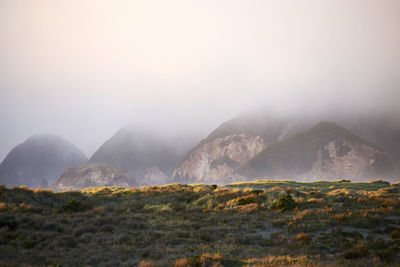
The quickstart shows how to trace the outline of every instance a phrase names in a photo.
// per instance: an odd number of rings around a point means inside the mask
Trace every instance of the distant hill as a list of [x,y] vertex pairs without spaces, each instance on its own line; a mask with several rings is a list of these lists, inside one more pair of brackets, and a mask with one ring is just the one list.
[[12,149],[0,165],[0,183],[10,186],[16,186],[23,185],[31,187],[46,187],[50,184],[56,182],[58,177],[65,169],[75,165],[83,164],[87,161],[87,157],[74,145],[59,136],[48,134],[32,136],[23,143],[18,145]]
[[106,164],[98,163],[90,163],[86,164],[72,167],[63,172],[60,176],[59,180],[53,185],[50,188],[55,191],[77,190],[81,190],[85,188],[94,187],[112,186],[121,187],[133,187],[137,186],[135,178],[127,175],[120,169]]
[[90,163],[105,163],[119,168],[129,175],[135,176],[139,184],[164,184],[167,178],[178,165],[193,145],[194,144],[183,138],[167,138],[161,133],[156,133],[142,129],[137,129],[134,125],[130,125],[121,129],[98,149],[89,160]]
[[321,122],[308,131],[297,134],[281,142],[278,142],[265,149],[249,161],[237,172],[247,177],[265,177],[278,179],[287,178],[300,178],[307,180],[330,179],[335,179],[339,177],[368,180],[378,177],[390,177],[393,173],[393,167],[391,162],[385,152],[334,123],[328,122]]

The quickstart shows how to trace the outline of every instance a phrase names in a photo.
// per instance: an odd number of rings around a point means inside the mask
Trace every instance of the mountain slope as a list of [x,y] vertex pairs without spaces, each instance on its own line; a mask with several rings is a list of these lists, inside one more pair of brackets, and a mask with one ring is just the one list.
[[287,178],[310,179],[332,179],[343,178],[364,179],[380,177],[387,177],[393,174],[393,167],[387,155],[380,149],[334,123],[328,122],[322,122],[305,132],[297,134],[281,142],[277,142],[264,150],[255,157],[248,161],[237,173],[249,177]]
[[104,163],[118,167],[128,174],[136,177],[139,184],[162,184],[166,182],[166,177],[172,173],[184,156],[189,150],[193,143],[187,142],[183,139],[173,138],[166,138],[152,132],[141,129],[137,129],[135,126],[131,125],[121,129],[98,149],[89,160],[90,163]]
[[71,143],[56,135],[45,134],[41,135],[36,135],[31,137],[21,144],[12,149],[0,165],[0,182],[8,186],[12,186],[23,185],[31,187],[44,187],[55,182],[60,173],[69,167],[85,163],[87,159],[83,153]]
[[81,190],[85,188],[94,187],[110,186],[123,187],[132,187],[137,186],[137,184],[134,177],[130,177],[117,168],[106,164],[96,163],[91,163],[73,167],[72,167],[63,172],[60,176],[59,180],[53,185],[50,188],[55,191],[77,190]]

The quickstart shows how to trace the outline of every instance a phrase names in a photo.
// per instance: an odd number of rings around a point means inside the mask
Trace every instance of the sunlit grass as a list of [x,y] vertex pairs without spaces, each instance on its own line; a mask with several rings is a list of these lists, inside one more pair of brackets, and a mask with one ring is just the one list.
[[117,265],[122,264],[134,266],[259,266],[293,265],[306,266],[344,265],[350,260],[356,265],[392,264],[399,260],[400,230],[400,185],[379,181],[368,183],[351,183],[347,181],[328,182],[324,181],[314,182],[278,181],[268,180],[233,184],[223,187],[201,184],[174,184],[136,188],[107,187],[91,188],[74,192],[53,192],[46,190],[34,190],[24,187],[7,188],[0,185],[0,264],[55,265]]

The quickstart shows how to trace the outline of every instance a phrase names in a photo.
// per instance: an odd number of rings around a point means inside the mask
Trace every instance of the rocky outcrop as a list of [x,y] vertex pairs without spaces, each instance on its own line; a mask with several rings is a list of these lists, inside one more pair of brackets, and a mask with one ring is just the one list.
[[239,168],[249,160],[263,150],[267,145],[260,136],[254,136],[246,134],[234,134],[215,139],[210,142],[202,144],[189,153],[189,154],[177,170],[176,169],[173,175],[173,180],[176,182],[182,181],[196,183],[202,182],[207,183],[218,183],[229,182],[241,177],[234,173],[236,169]]
[[248,161],[238,172],[242,175],[255,178],[290,179],[310,180],[329,179],[344,179],[367,180],[379,178],[387,178],[393,175],[393,167],[391,162],[385,152],[334,123],[326,122],[322,122],[309,130],[293,136],[281,142],[277,142],[264,150],[255,157]]
[[378,149],[369,145],[360,143],[353,143],[346,140],[338,140],[329,142],[318,151],[317,159],[309,172],[299,177],[300,179],[305,180],[335,179],[338,177],[368,180],[378,178],[374,175],[382,175],[374,170],[376,163],[379,158],[385,157],[385,153]]
[[0,183],[10,186],[15,186],[24,185],[30,187],[47,187],[48,185],[56,182],[59,175],[66,169],[72,166],[82,164],[87,162],[86,156],[75,146],[69,142],[58,136],[49,134],[31,136],[28,140],[12,149],[0,165]]
[[120,169],[106,164],[96,163],[91,163],[82,165],[69,168],[63,173],[61,175],[58,181],[53,185],[50,188],[55,191],[60,191],[81,190],[85,188],[96,187],[110,186],[121,187],[133,187],[137,186],[135,178],[127,175]]

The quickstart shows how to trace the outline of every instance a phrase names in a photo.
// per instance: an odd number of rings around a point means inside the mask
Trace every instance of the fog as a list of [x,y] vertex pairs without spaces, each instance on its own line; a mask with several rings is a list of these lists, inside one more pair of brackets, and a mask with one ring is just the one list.
[[0,0],[0,119],[2,123],[0,134],[0,161],[4,158],[10,149],[33,134],[42,133],[59,134],[75,144],[89,156],[121,127],[132,123],[168,134],[190,134],[196,139],[201,139],[222,122],[246,110],[261,107],[271,107],[282,112],[348,112],[399,113],[398,102],[400,95],[400,0],[254,1],[188,1],[116,1]]

